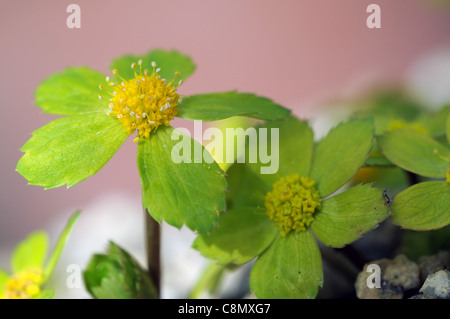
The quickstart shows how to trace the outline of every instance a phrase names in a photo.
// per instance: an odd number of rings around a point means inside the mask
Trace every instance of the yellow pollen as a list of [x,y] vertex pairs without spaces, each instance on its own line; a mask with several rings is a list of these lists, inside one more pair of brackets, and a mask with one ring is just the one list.
[[[131,67],[135,73],[135,78],[127,80],[121,77],[116,69],[111,72],[121,81],[112,82],[108,77],[106,80],[113,91],[106,91],[112,96],[109,100],[109,109],[105,114],[115,118],[123,124],[129,134],[131,134],[137,131],[137,136],[132,140],[136,143],[143,138],[149,138],[151,132],[156,130],[161,125],[168,126],[170,122],[178,112],[177,105],[181,102],[181,98],[176,92],[179,85],[174,85],[175,78],[179,76],[179,72],[176,72],[174,78],[169,82],[162,78],[155,69],[156,64],[152,62],[153,72],[150,76],[147,70],[142,70],[142,59],[136,63],[132,63]],[[100,89],[104,91],[103,85],[100,85]],[[98,98],[105,100],[102,96]]]
[[6,283],[6,285],[4,293],[1,297],[5,299],[29,299],[34,297],[40,293],[40,286],[43,281],[43,270],[39,268],[31,268],[20,272],[11,277]]
[[268,216],[278,227],[283,238],[292,230],[298,232],[306,230],[314,219],[313,214],[320,209],[321,203],[321,199],[315,187],[315,182],[307,177],[302,177],[298,174],[294,174],[282,178],[273,184],[272,192],[268,192],[265,198],[265,204]]

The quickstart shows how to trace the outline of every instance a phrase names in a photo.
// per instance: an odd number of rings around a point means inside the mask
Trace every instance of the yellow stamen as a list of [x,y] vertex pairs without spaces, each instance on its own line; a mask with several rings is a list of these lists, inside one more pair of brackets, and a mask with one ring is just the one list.
[[117,83],[107,80],[108,84],[112,87],[113,93],[109,92],[112,96],[109,100],[109,110],[106,114],[114,117],[123,124],[129,134],[131,134],[137,130],[138,135],[132,140],[136,143],[143,138],[149,138],[151,132],[156,130],[161,125],[168,126],[170,122],[178,112],[177,105],[181,102],[181,98],[176,92],[179,85],[174,85],[173,82],[180,73],[176,72],[174,79],[169,83],[159,75],[156,69],[156,63],[152,62],[153,72],[150,76],[147,70],[142,70],[142,59],[137,62],[139,66],[139,73],[136,72],[136,63],[132,63],[131,67],[136,77],[127,81],[121,77],[116,69],[111,72],[123,82]]
[[282,178],[273,184],[273,190],[266,195],[265,200],[265,204],[269,218],[274,221],[284,238],[292,229],[298,232],[306,230],[314,219],[313,214],[320,209],[321,203],[321,199],[315,187],[315,182],[307,177],[301,177],[297,174],[293,174]]
[[9,279],[6,283],[4,294],[0,296],[0,299],[29,299],[34,297],[40,293],[40,286],[43,281],[43,270],[39,268],[31,268],[22,271],[16,274]]

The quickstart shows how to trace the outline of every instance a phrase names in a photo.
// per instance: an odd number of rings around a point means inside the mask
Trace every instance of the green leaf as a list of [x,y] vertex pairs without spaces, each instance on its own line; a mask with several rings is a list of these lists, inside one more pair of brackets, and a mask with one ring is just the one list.
[[25,153],[18,163],[16,170],[28,180],[29,184],[43,186],[47,189],[58,187],[65,184],[70,187],[95,174],[112,157],[128,136],[124,127],[120,122],[113,118],[104,114],[91,114],[89,115],[76,115],[55,120],[32,133],[33,137],[20,149]]
[[2,270],[0,270],[0,295],[4,293],[6,283],[9,279],[9,274],[6,272]]
[[96,112],[105,112],[108,108],[108,102],[99,100],[98,96],[101,95],[106,98],[105,93],[99,89],[99,85],[105,83],[105,75],[99,72],[90,69],[86,67],[71,67],[60,73],[57,73],[49,77],[42,82],[37,89],[35,95],[36,99],[35,103],[46,113],[62,115],[69,115],[82,114]]
[[[131,67],[132,63],[137,63],[139,59],[143,59],[142,70],[147,69],[151,75],[153,68],[151,64],[153,61],[157,63],[157,68],[161,68],[159,75],[169,81],[170,81],[174,78],[175,72],[179,72],[180,74],[177,80],[184,80],[190,76],[195,70],[195,64],[189,56],[184,55],[177,51],[168,51],[157,49],[149,52],[143,55],[129,55],[123,56],[114,60],[111,65],[111,69],[117,69],[120,76],[128,80],[129,79],[135,78],[134,71]],[[136,65],[136,71],[139,72],[139,67]]]
[[61,233],[50,256],[45,268],[44,277],[44,282],[49,278],[53,271],[56,265],[63,250],[66,245],[73,227],[80,214],[80,211],[76,211],[70,218],[65,227]]
[[[209,231],[217,221],[219,211],[225,210],[225,191],[227,186],[223,172],[202,145],[188,136],[171,127],[164,127],[159,129],[147,139],[142,139],[139,143],[137,161],[143,192],[143,204],[154,219],[160,222],[164,219],[169,224],[179,228],[184,224],[192,230],[203,232]],[[181,137],[181,141],[177,140]]]
[[[310,168],[313,148],[313,133],[307,122],[299,120],[292,116],[284,120],[267,122],[263,125],[257,128],[258,134],[258,145],[250,144],[248,153],[253,154],[261,154],[261,138],[265,133],[260,129],[267,128],[267,142],[262,145],[268,144],[266,153],[263,149],[262,154],[270,154],[272,158],[270,162],[266,164],[261,161],[261,156],[258,157],[258,161],[249,165],[259,177],[271,186],[279,179],[288,175],[295,174],[299,174],[302,176],[308,176]],[[270,166],[279,169],[271,174],[262,174],[262,168]],[[273,138],[276,131],[271,131],[278,129],[278,138]]]
[[271,191],[271,186],[267,185],[260,177],[261,175],[256,174],[249,168],[248,164],[240,163],[236,163],[230,167],[227,173],[227,180],[229,187],[229,191],[227,194],[228,203],[227,204],[229,209],[236,207],[247,207],[264,208],[265,197],[267,192]]
[[106,255],[100,254],[93,255],[86,269],[83,273],[84,282],[89,293],[94,297],[98,299],[152,299],[157,298],[157,293],[152,281],[146,272],[125,250],[110,241]]
[[273,102],[272,100],[249,93],[240,93],[232,91],[230,92],[225,92],[202,94],[188,96],[183,98],[183,102],[178,105],[179,111],[177,116],[186,119],[208,121],[214,121],[234,116],[244,116],[264,120],[276,120],[285,118],[291,111]]
[[423,176],[441,178],[445,176],[447,168],[447,161],[442,158],[450,156],[450,149],[434,140],[430,137],[412,130],[395,130],[397,131],[388,132],[378,138],[378,142],[384,154],[391,162],[404,169]]
[[292,233],[285,237],[278,236],[273,243],[256,261],[252,269],[250,276],[250,284],[251,290],[255,293],[258,298],[269,299],[279,298],[282,299],[305,298],[312,299],[317,295],[318,289],[323,283],[322,262],[320,252],[316,242],[309,230],[304,232]]
[[193,242],[193,248],[201,252],[203,256],[216,260],[222,264],[232,263],[239,264],[245,264],[258,255],[268,247],[278,232],[278,230],[275,225],[265,214],[265,210],[246,207],[239,207],[230,210],[220,216],[218,225],[207,234],[202,234]]
[[33,297],[33,299],[52,299],[54,297],[55,293],[53,290],[44,290],[40,292],[40,293]]
[[422,127],[425,128],[428,133],[433,137],[445,135],[446,131],[446,122],[448,110],[448,106],[446,106],[436,112],[428,113],[424,113],[419,116],[412,124],[413,126],[418,124],[418,128]]
[[312,165],[310,176],[313,180],[317,182],[316,187],[319,193],[322,197],[326,197],[342,186],[355,175],[360,167],[364,164],[373,145],[374,131],[373,122],[370,118],[360,120],[352,120],[346,123],[339,125],[330,131],[327,136],[320,141],[317,146],[313,156]]
[[450,184],[442,181],[431,181],[416,184],[397,194],[393,199],[391,206],[391,219],[393,223],[406,229],[417,230],[429,230],[441,228],[449,224],[450,220],[449,208],[450,206]]
[[48,235],[43,231],[35,231],[30,234],[22,241],[16,246],[13,252],[11,262],[11,268],[14,273],[18,273],[28,268],[35,267],[42,268],[46,257],[48,246]]
[[311,228],[313,232],[321,242],[328,246],[339,248],[358,240],[362,235],[375,228],[385,219],[388,217],[389,209],[386,204],[381,190],[373,187],[369,184],[353,187],[339,194],[323,200],[321,210],[314,215],[314,220],[311,224]]

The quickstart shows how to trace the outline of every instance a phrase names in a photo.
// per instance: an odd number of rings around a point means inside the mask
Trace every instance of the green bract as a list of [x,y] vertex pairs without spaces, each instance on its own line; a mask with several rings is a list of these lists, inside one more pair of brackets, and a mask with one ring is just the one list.
[[[246,263],[257,257],[250,276],[250,286],[258,298],[314,298],[323,282],[321,255],[314,235],[326,245],[333,247],[342,247],[358,239],[365,233],[375,227],[388,216],[388,208],[384,200],[382,191],[367,184],[354,186],[337,194],[333,194],[350,180],[364,163],[373,145],[374,130],[372,119],[353,120],[338,126],[329,132],[326,137],[314,145],[313,133],[307,122],[290,117],[286,120],[267,123],[261,128],[279,128],[279,145],[270,145],[269,149],[274,152],[277,146],[279,150],[279,170],[275,174],[269,175],[260,174],[261,163],[249,164],[235,164],[227,172],[230,191],[229,198],[229,211],[221,215],[217,227],[207,234],[202,234],[195,240],[193,247],[201,252],[206,257],[214,259],[223,264],[231,263],[240,264]],[[275,224],[266,214],[265,202],[266,194],[271,191],[273,183],[290,174],[298,174],[305,177],[309,177],[316,182],[316,187],[322,200],[321,207],[314,215],[314,219],[306,231],[292,231],[283,237]]]
[[97,299],[157,299],[158,295],[151,279],[145,270],[124,250],[113,242],[110,242],[106,254],[97,254],[92,257],[86,269],[83,274],[85,284],[87,289],[92,296]]
[[[195,65],[190,58],[175,51],[155,50],[143,56],[124,56],[112,62],[113,80],[98,72],[85,67],[71,67],[44,80],[36,91],[36,104],[47,113],[68,116],[56,120],[33,132],[33,136],[21,149],[25,153],[17,165],[17,171],[28,180],[29,184],[43,186],[47,189],[65,185],[71,187],[96,173],[114,154],[131,133],[131,124],[127,127],[119,121],[121,115],[113,116],[110,112],[112,101],[98,96],[109,92],[113,97],[118,93],[101,89],[122,85],[125,92],[125,81],[134,83],[146,80],[137,77],[147,77],[147,81],[151,79],[145,71],[153,68],[153,72],[159,76],[159,83],[167,83],[175,76],[179,80],[185,80],[195,69]],[[217,211],[225,209],[224,193],[227,187],[223,172],[213,160],[207,164],[194,162],[194,153],[191,158],[192,164],[183,163],[177,164],[170,159],[172,147],[175,143],[170,137],[175,128],[163,126],[152,131],[148,138],[143,131],[135,141],[139,140],[137,155],[137,162],[143,189],[143,202],[145,207],[158,222],[165,220],[173,226],[180,227],[185,224],[193,230],[204,232],[210,230],[217,221]],[[246,93],[226,92],[188,96],[178,100],[179,117],[194,120],[218,120],[237,115],[267,120],[275,120],[285,118],[290,111],[265,98]],[[139,117],[125,105],[119,104],[136,118],[146,117],[145,113]],[[143,95],[136,94],[131,100],[144,99]],[[137,75],[136,63],[139,63],[140,75]],[[193,148],[196,142],[192,141]]]
[[409,129],[401,129],[386,133],[379,137],[378,141],[383,154],[393,163],[403,169],[422,176],[437,179],[416,184],[402,191],[394,197],[391,207],[393,223],[407,229],[418,230],[430,230],[440,228],[450,224],[450,216],[449,212],[450,202],[450,145],[446,142],[450,140],[449,120],[447,119],[446,127],[447,133],[447,141],[439,142],[426,134]]
[[0,270],[0,299],[5,298],[16,298],[21,299],[25,298],[42,299],[48,299],[54,296],[53,290],[41,290],[48,280],[52,273],[65,246],[73,226],[79,215],[78,211],[70,217],[67,224],[63,230],[53,250],[47,260],[48,246],[48,236],[46,232],[42,231],[36,231],[30,234],[16,246],[11,258],[11,269],[13,273],[11,277],[7,272]]

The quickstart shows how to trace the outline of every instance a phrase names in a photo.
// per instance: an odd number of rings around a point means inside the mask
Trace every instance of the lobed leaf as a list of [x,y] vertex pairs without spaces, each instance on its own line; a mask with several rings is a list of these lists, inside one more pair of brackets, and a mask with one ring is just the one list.
[[[309,174],[313,149],[313,133],[310,127],[306,121],[301,121],[291,116],[283,120],[267,122],[257,128],[258,136],[258,143],[250,144],[248,153],[258,154],[258,160],[254,163],[249,164],[253,171],[266,183],[271,187],[279,179],[288,175],[297,174],[305,177]],[[261,152],[264,154],[270,154],[271,158],[269,163],[264,163],[261,158]],[[273,165],[273,170],[278,169],[273,173],[264,175],[262,169],[266,169]],[[260,129],[267,129],[267,143],[261,143],[261,139],[266,136],[266,133]],[[273,138],[274,134],[278,134],[278,138]],[[267,150],[263,149],[267,146]]]
[[356,174],[360,167],[364,164],[373,145],[374,133],[373,121],[370,119],[364,119],[360,120],[353,120],[339,125],[333,129],[318,143],[313,156],[310,177],[317,183],[316,187],[319,193],[323,198],[329,195],[342,186]]
[[416,174],[429,177],[440,178],[445,177],[447,169],[447,161],[441,157],[447,158],[450,154],[450,149],[444,145],[436,141],[429,136],[412,130],[395,130],[397,131],[388,132],[383,135],[378,137],[378,142],[384,155],[392,162],[396,165],[406,170]]
[[181,118],[193,120],[212,121],[220,120],[234,116],[244,116],[257,119],[266,120],[275,120],[285,118],[291,111],[273,102],[272,100],[249,93],[240,93],[233,91],[227,92],[212,93],[193,95],[185,97],[178,107],[180,111],[177,116]]
[[313,236],[308,230],[304,232],[292,233],[285,237],[277,236],[275,240],[267,250],[261,255],[257,259],[251,271],[250,278],[250,284],[251,290],[255,293],[258,298],[269,299],[277,298],[282,299],[306,298],[311,299],[315,298],[319,288],[323,283],[322,261],[318,246]]
[[278,231],[275,225],[266,215],[264,209],[257,209],[249,207],[239,207],[230,210],[220,216],[218,225],[207,234],[202,234],[193,242],[193,248],[201,252],[203,256],[216,260],[222,264],[232,263],[239,264],[243,264],[248,262],[266,249],[274,239]]
[[328,246],[339,248],[358,240],[362,235],[377,227],[378,224],[388,217],[389,208],[386,204],[381,190],[374,188],[369,184],[355,186],[339,194],[323,200],[321,210],[314,215],[314,220],[311,224],[311,228],[313,232],[321,242]]
[[[170,82],[174,78],[175,72],[179,72],[179,76],[175,81],[184,80],[190,76],[195,70],[195,65],[191,58],[177,51],[170,51],[158,49],[149,52],[143,55],[126,55],[113,60],[111,66],[111,70],[116,69],[118,70],[119,75],[128,80],[134,78],[134,71],[131,67],[132,63],[137,63],[139,59],[143,60],[142,68],[143,72],[146,68],[151,75],[153,68],[151,64],[154,61],[161,70],[159,72],[160,76]],[[136,71],[139,72],[139,67],[136,65]]]
[[431,230],[441,228],[450,224],[450,184],[443,181],[430,181],[416,184],[406,189],[394,196],[391,206],[392,213],[391,218],[393,223],[406,229],[415,230]]
[[99,85],[105,83],[105,75],[101,73],[86,67],[71,67],[59,73],[54,74],[44,80],[38,87],[35,93],[35,101],[36,105],[42,108],[45,113],[61,115],[70,115],[83,114],[97,112],[105,112],[108,108],[108,102],[99,100],[99,94],[106,95],[99,89]]
[[25,153],[19,161],[16,170],[28,180],[29,184],[43,186],[47,189],[58,187],[66,184],[69,188],[93,175],[106,164],[124,142],[128,135],[123,125],[112,117],[102,114],[76,115],[55,120],[32,133],[33,137],[20,149]]
[[[192,230],[203,232],[209,231],[216,223],[218,218],[218,212],[225,210],[225,191],[227,186],[223,172],[209,154],[199,143],[172,127],[161,127],[147,139],[141,139],[138,148],[137,162],[143,191],[143,205],[157,222],[164,220],[171,225],[179,228],[184,224]],[[185,146],[180,148],[187,161],[176,163],[173,156],[179,156],[178,145]],[[176,138],[183,138],[180,142],[171,139],[173,133]]]

